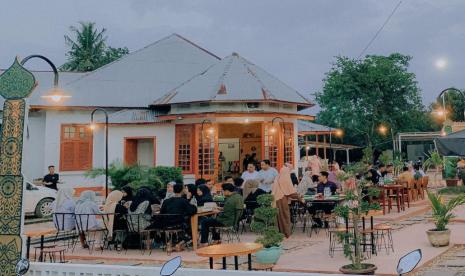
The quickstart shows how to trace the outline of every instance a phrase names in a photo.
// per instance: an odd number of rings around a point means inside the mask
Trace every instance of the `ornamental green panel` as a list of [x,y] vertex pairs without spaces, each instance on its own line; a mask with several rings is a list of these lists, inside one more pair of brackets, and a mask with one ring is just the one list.
[[26,104],[24,99],[30,95],[36,84],[34,76],[27,70],[16,59],[11,67],[4,72],[0,77],[0,94],[5,100],[3,111],[3,121],[0,144],[0,276],[6,276],[15,275],[15,267],[22,254],[22,241],[21,237],[22,223],[22,209],[23,179],[21,171],[23,144],[24,120],[25,120]]

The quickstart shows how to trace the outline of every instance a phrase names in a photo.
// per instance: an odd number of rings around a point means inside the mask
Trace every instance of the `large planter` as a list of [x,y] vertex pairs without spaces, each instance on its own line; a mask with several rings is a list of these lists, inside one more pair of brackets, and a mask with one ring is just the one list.
[[282,248],[280,247],[272,247],[268,248],[265,248],[255,253],[255,255],[257,263],[264,264],[275,264],[278,260],[280,256],[282,253]]
[[375,271],[376,271],[377,267],[373,264],[362,263],[362,268],[360,269],[354,269],[352,266],[352,264],[343,266],[339,269],[343,274],[360,275],[374,275]]
[[453,187],[458,186],[458,183],[459,179],[446,179],[446,183],[447,187]]
[[449,245],[450,237],[450,231],[451,230],[447,229],[443,231],[431,230],[426,231],[428,238],[430,242],[434,247],[438,247],[447,246]]

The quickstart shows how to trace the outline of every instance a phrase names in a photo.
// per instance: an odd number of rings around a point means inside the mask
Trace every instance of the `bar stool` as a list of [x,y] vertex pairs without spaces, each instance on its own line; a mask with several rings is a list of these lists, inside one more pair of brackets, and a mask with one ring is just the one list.
[[383,246],[384,247],[386,251],[387,255],[391,249],[393,253],[394,252],[394,248],[392,234],[392,227],[388,225],[384,224],[383,224],[373,227],[376,232],[377,240],[377,244],[378,250],[381,250]]

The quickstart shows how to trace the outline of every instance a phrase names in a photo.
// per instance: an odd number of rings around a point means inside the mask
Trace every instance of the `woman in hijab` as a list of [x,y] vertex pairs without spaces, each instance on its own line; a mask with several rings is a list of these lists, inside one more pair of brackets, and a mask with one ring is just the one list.
[[56,200],[52,203],[51,208],[54,214],[53,218],[54,224],[58,231],[69,231],[75,229],[75,203],[73,199],[74,189],[65,187],[66,188],[62,188],[58,191]]
[[175,194],[174,193],[173,188],[176,183],[177,182],[172,181],[167,184],[166,193],[166,197],[165,195],[164,200],[168,199],[172,197],[174,197]]
[[200,206],[204,206],[205,203],[209,202],[213,202],[213,198],[211,194],[210,189],[205,185],[201,185],[197,187],[197,205]]
[[315,191],[317,185],[313,182],[312,178],[312,174],[311,170],[307,170],[303,175],[302,179],[298,185],[297,188],[297,192],[302,195],[304,195],[308,193],[308,190],[309,188],[314,190]]
[[122,201],[124,201],[123,203],[132,201],[133,195],[133,191],[131,187],[127,185],[121,188],[121,193],[122,191],[123,195]]
[[286,164],[280,171],[279,175],[275,179],[274,183],[272,187],[272,194],[274,197],[275,204],[278,209],[278,227],[280,232],[284,234],[286,238],[289,238],[291,234],[291,218],[289,206],[289,201],[293,199],[296,200],[301,200],[301,197],[300,197],[292,183],[290,173],[291,173],[290,166]]
[[186,197],[190,204],[197,206],[197,186],[194,184],[187,184],[186,186],[185,184],[185,189]]
[[130,216],[129,222],[134,230],[137,231],[143,230],[151,224],[152,210],[151,205],[155,200],[153,195],[151,191],[147,188],[142,187],[144,188],[140,188],[134,197],[129,208],[128,213]]
[[83,231],[97,229],[101,228],[101,224],[97,221],[96,216],[101,213],[98,206],[96,202],[96,196],[94,191],[87,190],[82,192],[80,197],[78,201],[76,202],[75,213],[77,216],[78,223],[81,227]]
[[124,196],[122,192],[115,190],[110,193],[107,198],[104,205],[103,210],[105,214],[111,214],[107,216],[104,216],[104,220],[106,224],[108,231],[108,239],[110,240],[112,239],[114,230],[125,230],[125,226],[124,215],[128,212],[126,208],[120,204],[120,202]]

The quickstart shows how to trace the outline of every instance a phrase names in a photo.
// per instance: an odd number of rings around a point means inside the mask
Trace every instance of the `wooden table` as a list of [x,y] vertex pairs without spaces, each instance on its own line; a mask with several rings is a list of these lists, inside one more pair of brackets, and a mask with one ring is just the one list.
[[219,213],[219,211],[218,210],[214,210],[206,211],[199,210],[195,215],[191,216],[191,225],[193,249],[194,251],[197,250],[198,236],[198,218],[202,216],[206,216],[213,215]]
[[28,260],[29,258],[30,252],[31,238],[36,237],[40,237],[40,246],[39,257],[39,261],[42,261],[43,257],[44,243],[44,236],[49,235],[56,234],[57,230],[54,228],[48,228],[50,229],[36,230],[32,230],[25,232],[24,231],[24,236],[28,237],[27,238],[27,253],[26,253]]
[[197,250],[196,254],[203,257],[209,257],[210,269],[213,269],[213,258],[223,258],[223,269],[226,269],[226,257],[234,256],[234,260],[235,270],[238,270],[238,256],[244,255],[248,255],[248,270],[252,270],[252,254],[262,249],[264,247],[260,244],[256,243],[232,243],[228,244],[222,244],[214,245],[202,248]]

